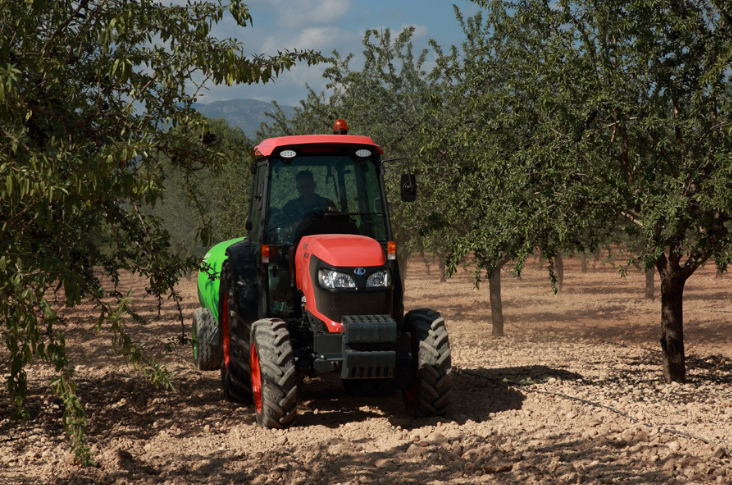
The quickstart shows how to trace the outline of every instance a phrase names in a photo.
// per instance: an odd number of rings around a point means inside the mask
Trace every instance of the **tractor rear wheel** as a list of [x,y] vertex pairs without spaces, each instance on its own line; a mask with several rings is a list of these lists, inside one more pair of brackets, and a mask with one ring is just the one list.
[[220,310],[219,337],[221,352],[221,362],[220,366],[222,386],[225,399],[240,402],[248,402],[252,393],[251,388],[249,361],[249,351],[248,342],[242,342],[241,334],[243,330],[248,330],[241,319],[233,297],[233,275],[229,263],[225,262],[222,268],[220,279]]
[[294,361],[294,354],[286,324],[281,319],[268,318],[257,321],[252,325],[250,355],[251,381],[257,422],[261,427],[282,429],[291,425],[295,422],[297,414],[297,382]]
[[194,313],[192,330],[193,338],[193,350],[196,369],[203,371],[208,371],[220,369],[221,355],[221,348],[219,340],[219,329],[214,317],[210,310],[205,308],[199,308]]
[[420,309],[411,311],[405,315],[403,327],[405,331],[410,332],[412,337],[412,346],[415,363],[413,370],[414,385],[402,392],[407,411],[411,414],[417,416],[433,416],[444,415],[448,407],[452,386],[452,377],[451,356],[448,336],[443,319],[437,311],[426,309]]

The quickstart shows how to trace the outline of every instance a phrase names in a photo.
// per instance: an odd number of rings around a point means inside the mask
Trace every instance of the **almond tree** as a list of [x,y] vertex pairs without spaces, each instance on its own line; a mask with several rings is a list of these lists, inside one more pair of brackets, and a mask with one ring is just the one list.
[[[594,249],[605,231],[594,230],[589,216],[572,226],[558,201],[549,200],[557,192],[568,201],[574,198],[571,192],[558,191],[566,182],[567,172],[561,164],[532,161],[527,156],[526,150],[543,149],[535,146],[534,136],[541,128],[537,93],[522,86],[533,73],[526,62],[514,53],[532,38],[512,29],[513,24],[507,13],[499,9],[487,10],[466,20],[456,7],[455,12],[465,34],[465,42],[446,51],[438,50],[437,67],[433,75],[440,79],[440,92],[432,97],[432,105],[428,115],[437,122],[423,128],[425,143],[421,150],[431,155],[435,172],[440,169],[440,176],[430,178],[431,195],[437,202],[428,220],[428,231],[445,234],[448,253],[448,272],[452,273],[465,261],[474,268],[476,286],[484,276],[488,281],[491,305],[492,335],[503,335],[503,323],[500,277],[502,268],[512,259],[514,273],[520,276],[525,260],[539,247],[549,262],[549,275],[555,292],[560,284],[559,254],[576,247]],[[588,210],[575,207],[574,216]]]
[[[27,385],[25,367],[38,359],[53,363],[59,373],[51,388],[65,401],[64,426],[73,437],[78,459],[87,464],[90,456],[85,445],[86,414],[74,391],[75,387],[55,309],[47,298],[63,288],[66,307],[75,307],[84,298],[96,303],[99,314],[96,327],[110,332],[116,352],[149,375],[156,385],[170,385],[169,374],[126,335],[123,315],[129,312],[132,303],[123,295],[103,291],[102,280],[118,280],[121,269],[147,277],[151,294],[176,296],[173,287],[182,273],[198,264],[195,258],[183,259],[169,249],[169,237],[156,220],[140,210],[143,204],[153,205],[164,196],[162,160],[169,160],[185,176],[207,165],[220,169],[228,160],[209,134],[206,120],[189,107],[205,83],[248,83],[268,81],[298,61],[315,62],[321,58],[316,53],[296,51],[245,58],[242,45],[233,40],[219,40],[210,35],[212,26],[229,14],[241,28],[251,23],[250,13],[242,2],[192,1],[183,6],[156,1],[98,0],[0,0],[0,331],[9,356],[6,380],[16,416],[27,415],[23,405]],[[199,236],[206,241],[211,226],[204,224]],[[196,199],[197,188],[189,184],[191,198]],[[117,304],[108,304],[107,295],[116,297]]]
[[[507,250],[499,245],[502,230],[537,243],[542,249],[573,242],[573,234],[591,228],[595,231],[627,220],[630,233],[644,242],[629,263],[639,261],[645,270],[656,267],[661,280],[661,342],[665,381],[686,381],[683,330],[683,287],[690,276],[710,258],[722,269],[729,263],[732,220],[732,141],[730,120],[732,107],[732,4],[720,1],[561,0],[557,2],[530,0],[520,2],[483,1],[490,28],[484,30],[485,38],[493,42],[492,63],[483,65],[486,77],[503,73],[492,93],[476,95],[482,109],[466,109],[481,123],[495,128],[495,151],[510,147],[505,164],[492,157],[483,171],[504,167],[490,188],[505,188],[491,194],[495,203],[485,202],[493,229],[479,233],[496,239],[471,241],[494,259]],[[515,143],[500,143],[501,137],[514,136]],[[543,219],[530,217],[532,212],[551,216]]]

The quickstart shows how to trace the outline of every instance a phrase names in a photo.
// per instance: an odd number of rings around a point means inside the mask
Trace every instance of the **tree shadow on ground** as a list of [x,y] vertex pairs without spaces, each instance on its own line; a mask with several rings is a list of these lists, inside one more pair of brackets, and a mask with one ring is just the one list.
[[[302,426],[323,426],[335,428],[347,422],[367,420],[375,415],[385,415],[393,425],[408,429],[416,428],[439,421],[453,421],[463,425],[466,421],[482,422],[490,419],[493,414],[513,409],[520,409],[526,395],[509,384],[514,382],[542,381],[553,377],[557,379],[577,379],[581,377],[577,374],[559,369],[554,369],[544,366],[527,366],[512,368],[490,369],[481,368],[454,369],[452,374],[453,382],[451,400],[452,404],[447,414],[440,418],[414,418],[407,414],[400,392],[387,396],[354,396],[342,389],[339,376],[322,376],[310,386],[305,388],[303,400],[306,404],[302,409],[297,423]],[[479,374],[483,377],[473,377],[470,373]]]
[[[634,462],[620,457],[621,453],[632,447],[635,453],[654,452],[654,445],[633,438],[626,440],[610,435],[586,438],[562,431],[548,434],[547,438],[517,450],[511,438],[493,430],[479,434],[468,434],[455,438],[437,438],[417,446],[408,438],[398,439],[396,444],[376,450],[367,448],[376,438],[358,444],[336,436],[326,443],[314,443],[297,447],[287,444],[248,454],[227,450],[204,456],[191,452],[175,456],[175,468],[155,459],[147,460],[137,457],[118,463],[116,470],[80,470],[79,475],[108,483],[124,474],[127,481],[165,481],[218,484],[229,483],[286,483],[313,484],[352,483],[372,484],[383,483],[417,484],[458,479],[462,483],[486,482],[489,474],[491,484],[524,483],[533,480],[543,483],[580,483],[584,482],[645,484],[650,483],[667,483],[680,472],[668,471],[668,464],[678,464],[681,460],[674,454],[658,459],[651,467],[647,462]],[[691,470],[700,459],[690,456],[683,461]],[[579,462],[584,463],[579,468],[573,465]]]
[[[548,421],[545,438],[515,449],[515,436],[505,436],[489,423],[494,414],[522,408],[525,393],[509,384],[550,379],[575,380],[583,378],[579,374],[545,366],[526,366],[490,369],[475,367],[453,369],[453,406],[445,418],[414,419],[406,415],[399,395],[369,398],[349,395],[341,386],[337,375],[313,381],[305,393],[307,412],[300,416],[298,427],[322,426],[336,428],[347,422],[360,421],[375,417],[386,417],[393,426],[408,430],[453,422],[463,425],[469,420],[477,424],[462,429],[460,439],[429,442],[416,447],[406,434],[396,444],[376,450],[372,446],[380,437],[367,435],[354,442],[334,433],[333,438],[310,443],[274,445],[259,452],[244,453],[232,449],[178,452],[174,455],[139,454],[133,450],[132,457],[121,461],[114,457],[99,468],[79,469],[76,476],[90,483],[129,483],[174,481],[178,483],[274,483],[327,484],[340,482],[381,483],[426,483],[437,480],[485,481],[488,474],[494,483],[525,483],[529,478],[553,483],[561,477],[606,483],[665,483],[677,474],[663,468],[669,462],[679,462],[679,456],[662,457],[650,467],[648,461],[626,462],[619,455],[633,446],[634,453],[654,452],[652,443],[621,439],[616,435],[603,435],[591,438],[561,430],[551,432],[553,424]],[[242,425],[255,426],[252,406],[224,402],[216,373],[191,373],[177,380],[178,393],[157,391],[148,382],[121,372],[97,378],[79,378],[79,392],[90,405],[90,437],[116,438],[128,442],[148,441],[164,432],[173,437],[196,436],[206,433],[225,436]],[[44,426],[43,431],[56,435],[61,431],[55,425],[53,431]],[[581,461],[585,464],[578,470],[571,465]],[[724,366],[731,364],[725,360],[718,363]]]

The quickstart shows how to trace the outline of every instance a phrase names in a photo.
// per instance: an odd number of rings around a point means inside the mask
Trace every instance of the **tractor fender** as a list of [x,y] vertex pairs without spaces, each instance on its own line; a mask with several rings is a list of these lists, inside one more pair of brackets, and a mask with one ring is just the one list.
[[220,277],[222,267],[224,262],[227,257],[227,248],[246,239],[242,238],[236,238],[219,243],[212,247],[204,256],[198,276],[197,286],[198,292],[198,296],[201,307],[206,308],[211,311],[216,321],[219,322],[219,299]]
[[226,256],[230,263],[233,275],[234,289],[234,303],[236,306],[240,317],[247,323],[251,323],[259,319],[258,304],[259,306],[259,298],[257,280],[258,276],[254,261],[254,257],[250,239],[244,239],[227,247],[226,252]]

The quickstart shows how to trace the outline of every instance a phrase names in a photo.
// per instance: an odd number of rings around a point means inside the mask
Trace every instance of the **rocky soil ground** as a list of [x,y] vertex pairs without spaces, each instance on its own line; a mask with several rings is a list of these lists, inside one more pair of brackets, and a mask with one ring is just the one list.
[[[444,283],[439,282],[437,266],[417,258],[410,262],[406,308],[430,307],[440,310],[448,323],[454,367],[452,405],[446,417],[416,420],[406,415],[399,395],[378,398],[347,395],[337,378],[314,379],[306,385],[297,425],[283,432],[257,428],[251,406],[222,401],[218,372],[195,372],[190,347],[176,346],[168,353],[163,347],[182,332],[173,302],[164,302],[162,319],[155,320],[156,302],[144,297],[144,283],[130,276],[121,283],[138,298],[137,309],[148,323],[130,327],[133,334],[174,371],[176,392],[157,390],[111,351],[108,335],[94,331],[95,312],[90,306],[61,311],[65,317],[67,341],[82,398],[90,416],[89,438],[96,466],[83,469],[75,465],[60,423],[61,403],[49,392],[54,370],[40,362],[29,369],[28,422],[18,424],[9,419],[7,390],[0,390],[0,484],[250,483],[255,484],[428,484],[721,483],[732,484],[732,334],[730,330],[732,278],[715,279],[713,268],[702,269],[688,281],[685,293],[685,321],[689,383],[682,385],[663,384],[658,340],[660,333],[660,303],[643,298],[644,277],[636,271],[621,280],[612,264],[599,264],[582,274],[576,261],[568,260],[563,291],[556,296],[550,291],[546,271],[531,263],[520,281],[504,272],[503,289],[506,337],[492,339],[487,288],[473,290],[470,273],[462,273]],[[186,333],[198,303],[194,282],[181,282]],[[7,375],[7,351],[0,349],[0,374]]]

